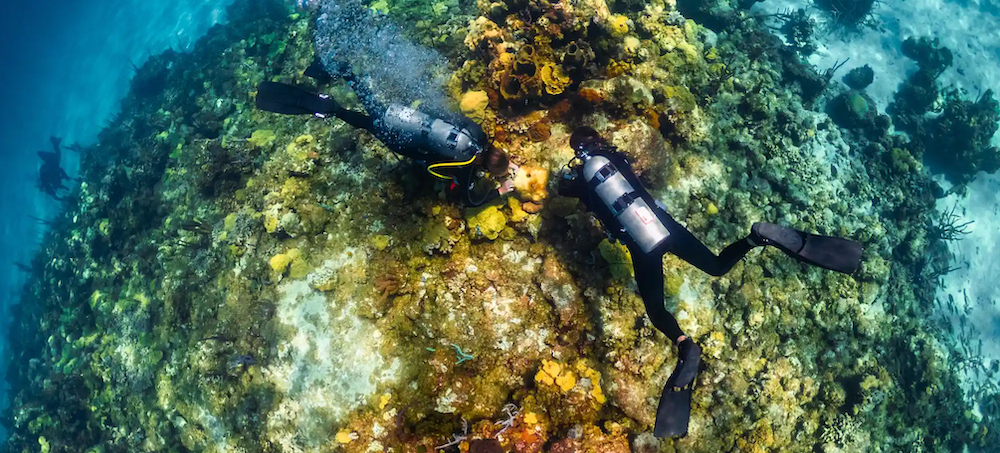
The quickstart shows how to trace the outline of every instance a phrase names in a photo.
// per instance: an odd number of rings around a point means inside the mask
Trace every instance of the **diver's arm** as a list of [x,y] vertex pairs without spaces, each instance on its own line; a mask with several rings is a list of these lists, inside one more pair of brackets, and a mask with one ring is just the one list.
[[603,203],[593,200],[592,195],[583,178],[579,173],[580,167],[574,168],[559,181],[557,190],[560,196],[577,198],[583,203],[586,210],[592,212],[597,219],[602,225],[605,232],[609,237],[622,242],[627,245],[632,244],[630,237],[619,227],[615,227],[618,223],[612,213]]
[[[476,181],[476,170],[473,166],[458,167],[454,173],[455,191],[460,194],[465,204],[470,207],[478,207],[497,199],[502,195],[510,191],[511,187],[504,186],[487,191],[484,195],[477,197],[475,194],[475,189],[478,184],[483,184],[485,180]],[[485,183],[489,183],[492,181],[486,180]]]
[[584,199],[585,187],[582,177],[579,176],[577,169],[572,169],[568,172],[564,173],[558,184],[557,192],[560,196]]
[[482,198],[477,200],[472,194],[472,189],[466,189],[465,191],[466,205],[470,207],[478,207],[497,199],[501,196],[498,188],[490,191]]
[[[582,167],[572,167],[566,172],[562,176],[559,180],[559,184],[555,191],[562,197],[578,198],[586,204],[588,200],[587,191],[587,184],[580,173]],[[587,208],[589,211],[590,207],[588,204]]]

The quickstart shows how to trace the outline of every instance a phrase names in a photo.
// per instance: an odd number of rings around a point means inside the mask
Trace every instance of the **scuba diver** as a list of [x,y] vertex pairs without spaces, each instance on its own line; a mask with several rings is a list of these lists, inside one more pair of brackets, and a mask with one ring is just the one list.
[[[371,81],[366,77],[358,80],[344,64],[339,73],[356,94],[368,115],[344,108],[328,95],[314,93],[292,85],[274,82],[263,82],[258,87],[255,106],[262,110],[283,114],[306,114],[324,118],[332,115],[352,126],[370,132],[391,150],[426,165],[426,170],[435,177],[451,181],[449,192],[461,195],[468,206],[480,206],[513,190],[513,182],[509,177],[498,187],[486,190],[481,187],[484,181],[495,186],[490,178],[480,178],[480,168],[485,168],[491,177],[501,177],[508,174],[509,160],[503,152],[490,146],[489,140],[478,125],[467,118],[445,119],[446,115],[432,115],[401,104],[381,104],[371,89]],[[332,80],[332,76],[326,72],[318,59],[303,73],[322,84]]]
[[582,126],[571,135],[570,143],[576,154],[571,171],[560,181],[559,194],[581,199],[600,221],[611,238],[621,241],[631,253],[636,283],[649,317],[655,327],[677,344],[679,352],[677,365],[668,379],[659,399],[653,433],[658,437],[682,437],[687,434],[691,404],[691,392],[701,364],[701,348],[686,336],[664,305],[662,255],[669,252],[712,276],[724,275],[753,248],[771,245],[797,260],[850,275],[859,268],[863,249],[860,243],[846,239],[815,235],[770,223],[756,222],[748,236],[729,245],[717,256],[667,213],[665,207],[651,196],[634,174],[628,160],[593,129]]
[[58,194],[59,189],[68,189],[61,181],[71,179],[60,165],[61,157],[61,139],[57,137],[49,137],[55,152],[38,151],[37,155],[42,159],[43,163],[39,170],[39,175],[37,186],[40,190],[58,201],[63,199]]

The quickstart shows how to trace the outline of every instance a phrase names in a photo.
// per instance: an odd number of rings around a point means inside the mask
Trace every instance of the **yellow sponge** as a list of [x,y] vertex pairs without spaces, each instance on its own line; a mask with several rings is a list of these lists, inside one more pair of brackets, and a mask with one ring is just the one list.
[[292,263],[293,261],[301,256],[301,252],[297,248],[293,248],[284,253],[273,256],[269,261],[269,264],[273,271],[280,273],[284,273]]
[[464,115],[478,123],[482,123],[485,117],[485,113],[489,100],[486,91],[470,91],[463,94],[460,103],[460,107]]
[[514,178],[514,185],[520,196],[524,200],[537,202],[542,200],[547,197],[547,191],[548,171],[543,168],[526,165],[518,168]]

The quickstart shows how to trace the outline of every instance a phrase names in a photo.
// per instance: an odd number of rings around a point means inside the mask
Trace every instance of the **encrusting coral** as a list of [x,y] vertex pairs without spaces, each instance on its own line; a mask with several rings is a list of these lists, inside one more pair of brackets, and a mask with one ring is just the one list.
[[[420,169],[400,162],[380,142],[333,119],[280,116],[252,109],[257,84],[278,77],[298,82],[313,57],[312,20],[277,2],[236,0],[227,17],[188,53],[167,52],[144,63],[118,117],[82,157],[81,186],[41,248],[37,268],[13,317],[12,399],[4,415],[9,451],[404,452],[849,451],[987,451],[1000,434],[995,413],[971,409],[962,396],[947,339],[921,315],[933,304],[933,282],[921,273],[940,252],[927,233],[934,187],[915,160],[912,146],[886,134],[868,138],[864,148],[816,108],[825,91],[816,72],[786,54],[775,37],[728,0],[629,2],[580,1],[374,2],[368,6],[405,25],[416,41],[439,49],[457,67],[444,90],[519,167],[516,196],[477,209],[452,205]],[[715,251],[744,235],[756,220],[778,221],[809,231],[857,238],[865,243],[865,267],[854,278],[804,266],[771,249],[754,252],[724,277],[710,277],[670,254],[664,258],[666,302],[684,330],[702,346],[706,365],[693,392],[690,433],[683,439],[656,440],[651,433],[657,398],[676,360],[674,347],[650,323],[634,286],[628,250],[609,240],[575,199],[557,196],[557,174],[574,155],[567,138],[577,126],[593,127],[630,158],[645,183],[671,214]],[[995,103],[986,95],[975,103],[954,103],[941,123],[994,117]],[[162,90],[144,89],[146,81],[160,79]]]

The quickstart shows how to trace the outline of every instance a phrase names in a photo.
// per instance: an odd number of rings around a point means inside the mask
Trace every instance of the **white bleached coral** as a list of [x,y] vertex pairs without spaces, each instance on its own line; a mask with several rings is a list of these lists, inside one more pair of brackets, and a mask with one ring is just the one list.
[[[382,336],[375,326],[353,314],[360,293],[341,286],[336,291],[322,292],[313,289],[308,282],[299,280],[279,286],[280,297],[277,301],[276,318],[290,335],[277,345],[277,357],[265,371],[265,376],[284,396],[268,420],[268,437],[286,451],[310,451],[327,440],[322,437],[331,424],[339,422],[353,409],[362,404],[382,384],[393,381],[398,362],[380,355]],[[367,259],[364,253],[345,253],[329,259],[343,267],[356,266]]]

